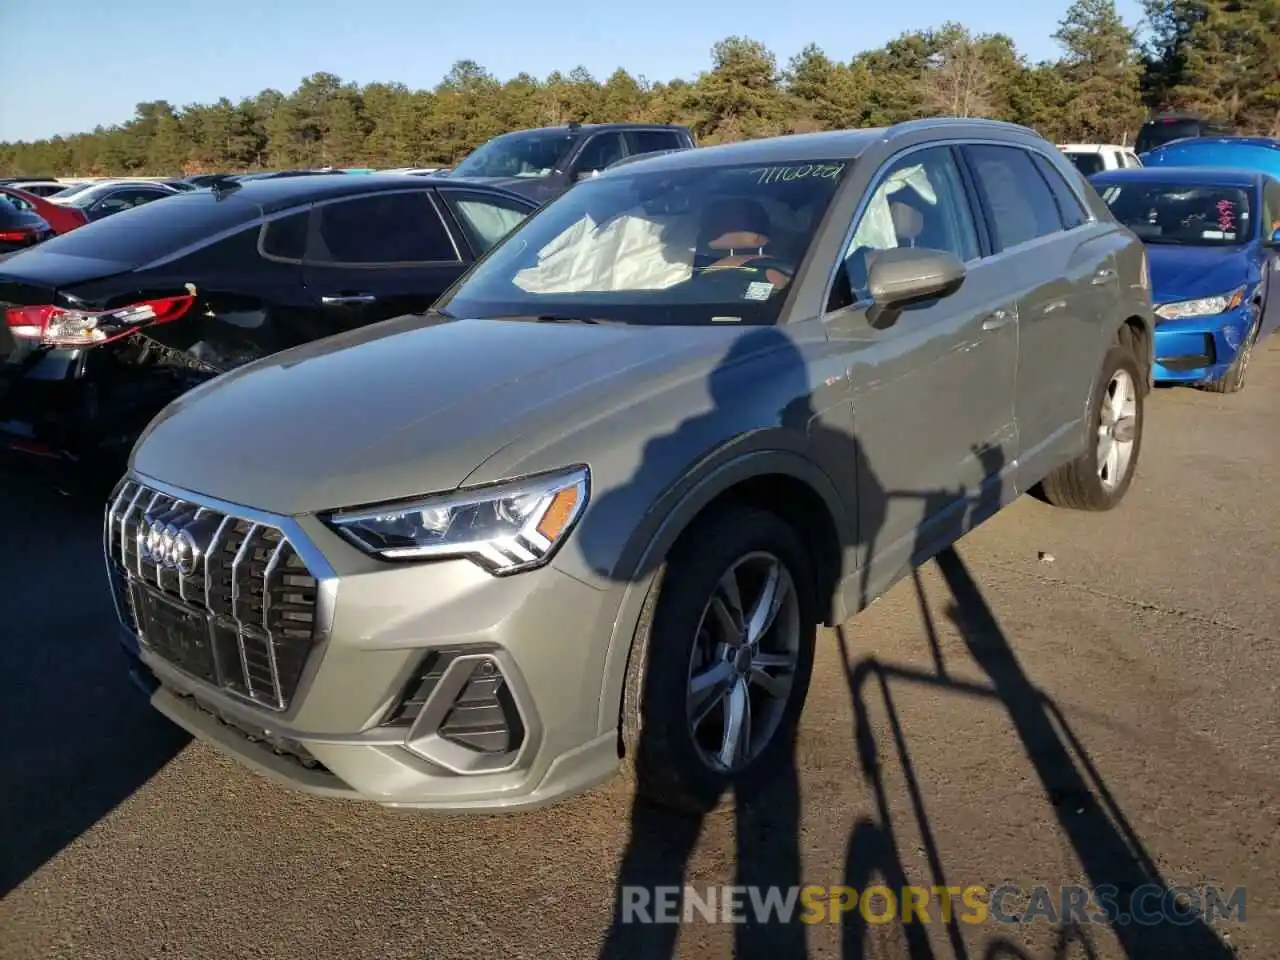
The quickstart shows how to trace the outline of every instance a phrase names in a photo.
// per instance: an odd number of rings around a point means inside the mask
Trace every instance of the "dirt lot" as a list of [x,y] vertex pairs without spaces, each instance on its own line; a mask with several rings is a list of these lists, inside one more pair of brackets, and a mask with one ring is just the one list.
[[[706,957],[738,955],[914,958],[1275,957],[1280,949],[1280,522],[1280,338],[1260,349],[1248,390],[1235,397],[1162,389],[1151,399],[1140,474],[1124,507],[1109,515],[1067,514],[1026,497],[822,643],[794,770],[751,816],[713,815],[698,825],[636,806],[622,783],[539,812],[504,818],[417,817],[291,794],[182,737],[133,692],[109,634],[96,509],[8,480],[0,507],[0,677],[0,783],[0,957],[189,958]],[[1247,887],[1245,921],[1149,926],[995,923],[865,924],[853,910],[844,923],[615,925],[616,884],[845,884],[861,889],[876,881],[898,885],[1114,885],[1124,892],[1147,882]]]

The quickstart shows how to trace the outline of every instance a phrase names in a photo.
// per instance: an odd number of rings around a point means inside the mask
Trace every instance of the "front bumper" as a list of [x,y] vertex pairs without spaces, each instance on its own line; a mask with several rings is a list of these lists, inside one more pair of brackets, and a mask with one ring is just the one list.
[[1254,319],[1252,306],[1244,305],[1226,313],[1178,320],[1158,320],[1154,333],[1153,379],[1157,382],[1194,384],[1214,382],[1226,374]]
[[[119,603],[127,648],[137,641],[136,655],[158,684],[150,700],[168,718],[259,772],[304,792],[376,801],[387,806],[450,812],[513,810],[539,806],[606,780],[619,767],[616,730],[602,729],[600,703],[603,676],[618,604],[614,592],[590,586],[550,566],[507,577],[493,577],[466,560],[396,565],[370,559],[313,518],[275,517],[179,491],[166,491],[196,504],[280,528],[317,579],[316,634],[296,689],[281,710],[184,670],[134,627],[135,607]],[[507,735],[450,723],[459,715],[497,716],[478,693],[502,689]],[[116,588],[140,589],[139,578],[112,559],[109,563]],[[144,478],[152,491],[163,486]]]

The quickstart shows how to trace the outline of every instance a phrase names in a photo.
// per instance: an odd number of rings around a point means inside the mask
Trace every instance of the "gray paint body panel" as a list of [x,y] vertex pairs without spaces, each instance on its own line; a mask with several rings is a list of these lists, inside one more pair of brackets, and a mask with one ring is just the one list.
[[[288,724],[294,735],[367,799],[432,809],[504,809],[539,804],[597,781],[616,765],[613,736],[635,621],[657,565],[696,512],[727,488],[751,476],[780,473],[806,484],[825,506],[841,553],[835,617],[853,614],[907,572],[1085,448],[1088,400],[1105,352],[1127,317],[1151,328],[1150,296],[1141,282],[1143,250],[1050,144],[1019,128],[983,122],[930,121],[879,131],[824,134],[655,156],[626,168],[844,156],[853,164],[792,283],[777,327],[664,327],[401,318],[261,360],[188,393],[157,418],[134,450],[133,469],[194,493],[291,518],[333,571],[333,619],[322,659]],[[862,305],[826,314],[827,285],[864,196],[893,157],[920,144],[1004,142],[1042,152],[1066,177],[1092,216],[1086,225],[968,265],[964,282],[952,296],[904,312],[887,328],[872,325]],[[548,566],[506,578],[489,576],[465,560],[393,565],[374,560],[328,529],[316,514],[518,477],[581,463],[591,468],[591,497],[578,525]],[[368,743],[368,732],[423,648],[480,643],[499,648],[532,707],[537,742],[516,769],[467,777],[440,771],[392,743]],[[997,310],[1014,310],[1017,322],[984,326]],[[1105,263],[1116,271],[1115,283],[1090,282]]]

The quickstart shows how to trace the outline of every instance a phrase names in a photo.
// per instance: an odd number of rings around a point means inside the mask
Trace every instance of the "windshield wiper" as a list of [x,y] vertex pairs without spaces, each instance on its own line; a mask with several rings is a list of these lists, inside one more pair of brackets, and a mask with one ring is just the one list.
[[573,323],[594,325],[603,324],[618,324],[622,322],[605,318],[579,317],[575,316],[552,314],[542,314],[540,315],[514,315],[490,317],[486,319],[520,322],[555,323]]

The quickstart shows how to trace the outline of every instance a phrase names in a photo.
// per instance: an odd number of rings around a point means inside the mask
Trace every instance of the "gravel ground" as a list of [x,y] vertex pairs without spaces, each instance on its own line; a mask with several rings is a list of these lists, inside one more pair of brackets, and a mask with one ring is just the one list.
[[[636,805],[623,782],[538,812],[506,817],[419,817],[293,794],[192,742],[150,709],[124,678],[100,563],[100,511],[24,482],[0,478],[0,581],[3,585],[0,721],[0,958],[191,958],[710,957],[738,956],[1051,958],[1276,956],[1280,937],[1280,647],[1280,337],[1256,354],[1249,387],[1238,397],[1162,389],[1150,399],[1142,463],[1126,504],[1109,515],[1073,515],[1024,498],[822,642],[793,770],[751,814],[717,813],[696,824]],[[876,882],[930,886],[1214,884],[1247,887],[1245,920],[1145,927],[1057,922],[916,924],[800,923],[745,927],[704,921],[646,927],[614,923],[617,884],[802,884],[866,886]]]

